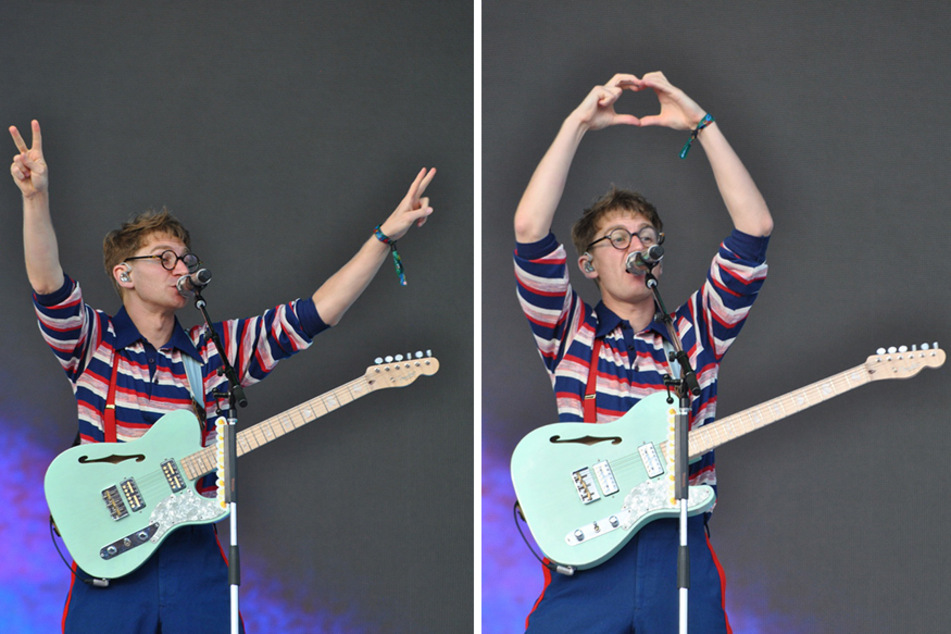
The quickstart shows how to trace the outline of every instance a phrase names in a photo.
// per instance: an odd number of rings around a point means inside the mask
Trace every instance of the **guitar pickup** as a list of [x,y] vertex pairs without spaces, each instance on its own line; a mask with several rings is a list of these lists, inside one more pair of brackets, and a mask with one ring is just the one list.
[[156,532],[159,524],[153,523],[140,530],[130,534],[102,548],[99,553],[101,559],[107,560],[124,553],[149,541]]
[[639,454],[648,477],[654,478],[664,473],[664,467],[662,463],[655,447],[652,443],[646,443],[638,447]]
[[134,512],[142,510],[145,506],[145,504],[134,478],[128,478],[120,483],[120,487],[127,500],[132,511]]
[[185,488],[185,482],[174,460],[169,459],[161,462],[161,470],[167,481],[170,488],[173,493],[177,493]]

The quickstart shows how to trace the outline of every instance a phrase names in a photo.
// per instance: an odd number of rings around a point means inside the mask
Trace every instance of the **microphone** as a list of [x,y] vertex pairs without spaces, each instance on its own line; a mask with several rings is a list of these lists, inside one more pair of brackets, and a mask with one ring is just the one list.
[[200,290],[209,284],[212,276],[211,272],[203,268],[192,273],[182,276],[177,280],[176,285],[178,292],[182,295],[188,297],[194,294],[195,290]]
[[633,275],[643,275],[654,268],[663,259],[664,250],[661,245],[653,245],[647,249],[631,253],[626,260],[626,270]]

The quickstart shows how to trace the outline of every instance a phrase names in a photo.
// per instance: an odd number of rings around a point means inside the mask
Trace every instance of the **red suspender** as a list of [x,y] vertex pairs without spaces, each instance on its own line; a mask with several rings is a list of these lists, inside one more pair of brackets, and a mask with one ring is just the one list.
[[117,379],[118,356],[114,351],[113,358],[113,367],[107,399],[103,417],[103,424],[104,438],[105,442],[117,442],[117,429],[115,415],[115,395]]
[[583,414],[584,422],[593,423],[597,423],[596,396],[597,370],[600,349],[602,344],[602,339],[595,338],[592,349],[592,356],[589,371],[589,375],[583,402]]

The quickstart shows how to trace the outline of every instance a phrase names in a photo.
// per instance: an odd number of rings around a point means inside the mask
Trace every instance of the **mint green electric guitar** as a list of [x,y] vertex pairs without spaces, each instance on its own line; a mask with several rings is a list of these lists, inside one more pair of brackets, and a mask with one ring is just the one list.
[[[679,516],[679,505],[674,498],[673,465],[673,425],[677,402],[668,403],[666,393],[661,392],[645,398],[622,417],[610,423],[595,425],[584,423],[556,423],[537,428],[524,437],[515,448],[511,462],[511,474],[519,506],[537,544],[551,561],[581,569],[594,567],[611,558],[641,528],[654,519]],[[692,462],[722,444],[850,390],[876,380],[912,377],[926,367],[937,368],[945,362],[945,353],[934,345],[919,350],[893,349],[869,357],[864,364],[689,432],[689,454]],[[709,510],[715,502],[714,490],[708,485],[689,486],[688,515],[695,515]]]
[[[168,413],[157,421],[143,437],[127,443],[99,443],[76,446],[57,456],[47,470],[44,485],[48,505],[60,535],[76,563],[93,577],[111,579],[127,574],[146,561],[170,532],[181,526],[216,522],[226,517],[229,511],[224,502],[197,494],[196,481],[217,469],[218,457],[216,447],[202,448],[199,422],[189,410]],[[238,433],[236,442],[239,457],[375,390],[408,385],[421,375],[432,375],[438,370],[439,362],[433,357],[419,357],[373,365],[361,377]]]

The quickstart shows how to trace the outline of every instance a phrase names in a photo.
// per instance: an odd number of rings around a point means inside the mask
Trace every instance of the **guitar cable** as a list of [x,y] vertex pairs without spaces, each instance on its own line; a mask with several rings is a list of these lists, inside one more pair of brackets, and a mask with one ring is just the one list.
[[535,550],[526,537],[519,522],[520,517],[524,522],[524,517],[520,510],[519,502],[516,500],[513,506],[513,516],[515,525],[524,542],[529,550],[541,564],[550,570],[567,576],[573,576],[576,571],[575,566],[559,564],[543,559]]
[[56,550],[67,569],[80,580],[89,585],[99,588],[107,588],[110,584],[110,580],[103,578],[92,578],[94,577],[82,578],[78,573],[78,565],[75,571],[63,555],[55,536],[59,534],[51,515],[49,520],[51,540]]

